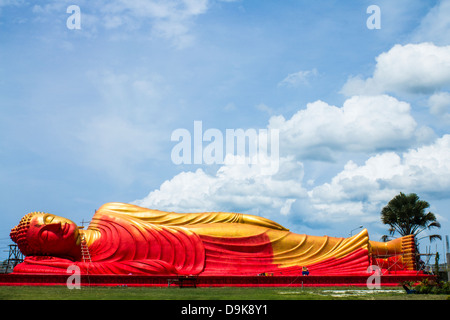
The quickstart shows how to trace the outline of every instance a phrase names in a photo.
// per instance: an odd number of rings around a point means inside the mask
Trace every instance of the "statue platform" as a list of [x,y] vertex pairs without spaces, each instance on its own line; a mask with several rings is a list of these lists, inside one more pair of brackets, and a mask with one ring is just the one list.
[[[81,286],[125,286],[136,287],[140,286],[159,287],[303,287],[350,286],[366,287],[370,276],[369,274],[359,275],[342,275],[276,276],[173,276],[117,275],[81,275]],[[18,286],[22,285],[35,286],[51,286],[66,285],[70,274],[11,274],[0,274],[0,285],[5,286]],[[434,276],[422,274],[415,272],[404,272],[400,273],[382,275],[380,279],[380,286],[398,286],[405,281],[419,282],[425,278],[429,278]]]

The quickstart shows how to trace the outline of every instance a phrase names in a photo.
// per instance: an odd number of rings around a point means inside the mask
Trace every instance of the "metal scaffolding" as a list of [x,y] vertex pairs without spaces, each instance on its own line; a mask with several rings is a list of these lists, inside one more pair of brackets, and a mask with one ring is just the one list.
[[[6,259],[6,264],[4,267],[4,273],[12,272],[14,267],[18,264],[22,262],[23,262],[23,255],[20,251],[17,246],[17,244],[10,244],[9,247],[9,255],[7,261]],[[10,271],[8,270],[11,269]]]

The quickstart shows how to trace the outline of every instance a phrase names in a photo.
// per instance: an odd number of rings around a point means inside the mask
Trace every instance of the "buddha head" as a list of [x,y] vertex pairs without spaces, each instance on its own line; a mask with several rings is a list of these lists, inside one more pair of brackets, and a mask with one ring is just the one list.
[[17,244],[20,251],[26,256],[32,255],[37,256],[52,256],[64,258],[68,258],[74,260],[78,260],[80,255],[80,245],[81,241],[78,227],[75,223],[68,219],[47,213],[37,212],[33,212],[24,216],[18,225],[11,230],[10,237]]

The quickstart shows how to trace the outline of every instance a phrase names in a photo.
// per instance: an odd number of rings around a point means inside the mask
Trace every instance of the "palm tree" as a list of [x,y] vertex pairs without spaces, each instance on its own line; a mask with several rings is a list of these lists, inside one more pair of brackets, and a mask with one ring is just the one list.
[[[437,222],[436,217],[432,212],[425,213],[425,210],[430,206],[428,202],[419,199],[416,193],[406,194],[400,192],[400,194],[394,197],[381,211],[381,219],[383,223],[390,226],[389,232],[392,237],[397,231],[402,236],[413,234],[417,237],[418,234],[425,230],[433,228],[440,228],[441,226],[439,222]],[[437,238],[442,239],[440,235],[435,234],[428,236],[431,241]],[[385,235],[381,239],[385,241],[390,237]]]

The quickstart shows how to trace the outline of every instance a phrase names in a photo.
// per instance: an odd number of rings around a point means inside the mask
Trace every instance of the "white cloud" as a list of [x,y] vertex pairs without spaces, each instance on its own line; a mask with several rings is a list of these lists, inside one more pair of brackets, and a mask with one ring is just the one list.
[[412,37],[412,41],[419,42],[430,41],[438,45],[446,45],[450,44],[450,0],[441,0],[435,7],[431,9],[421,22],[419,26],[413,33]]
[[264,113],[266,113],[270,115],[274,114],[274,110],[265,104],[263,103],[259,103],[261,104],[256,105],[256,109]]
[[152,1],[140,0],[131,1],[121,0],[116,0],[114,1],[109,1],[103,5],[102,11],[110,13],[130,15],[138,18],[161,19],[167,19],[178,20],[202,14],[206,12],[208,8],[208,0],[156,0]]
[[408,150],[417,138],[418,132],[416,123],[410,114],[410,105],[387,95],[374,96],[356,96],[345,101],[342,108],[331,106],[321,101],[312,103],[287,120],[280,116],[271,118],[268,128],[280,130],[280,170],[274,175],[267,174],[262,166],[232,165],[229,160],[212,175],[200,169],[194,172],[183,172],[161,184],[160,188],[149,193],[147,197],[133,203],[147,207],[182,212],[207,211],[234,211],[260,214],[277,220],[282,215],[296,216],[305,222],[344,222],[356,217],[362,221],[377,222],[380,203],[384,203],[400,191],[416,187],[414,191],[438,192],[449,188],[450,165],[446,159],[450,158],[450,136],[445,136],[430,145],[406,151],[401,155],[391,151],[377,154],[371,157],[361,167],[350,160],[342,171],[328,182],[316,186],[311,182],[303,187],[303,163],[296,159],[316,155],[321,147],[332,155],[337,151],[360,152],[380,152],[390,149]]
[[291,158],[281,158],[280,171],[274,175],[265,174],[265,168],[258,165],[236,165],[231,161],[227,162],[218,169],[216,173],[211,175],[198,168],[195,172],[182,172],[161,184],[160,188],[151,192],[143,199],[134,201],[135,204],[146,207],[179,212],[232,211],[255,214],[262,214],[267,217],[274,218],[280,214],[285,215],[289,214],[293,203],[299,198],[305,197],[306,193],[301,184],[303,176],[303,165]]
[[359,166],[352,161],[348,162],[344,169],[328,182],[314,188],[308,192],[312,207],[318,214],[310,218],[319,220],[326,219],[340,221],[356,216],[367,221],[376,221],[379,217],[379,210],[396,194],[400,192],[409,192],[434,194],[438,197],[448,197],[450,185],[450,134],[436,140],[433,144],[409,150],[401,155],[393,152],[389,152],[378,154],[368,159],[364,164]]
[[[81,8],[81,34],[88,37],[97,36],[101,29],[106,29],[109,38],[120,39],[131,36],[135,37],[139,36],[147,40],[153,37],[168,39],[176,48],[183,48],[192,44],[194,37],[191,31],[195,18],[207,12],[209,5],[209,0],[137,0],[131,1],[123,0],[78,1],[77,5]],[[53,0],[45,4],[35,4],[32,8],[36,21],[51,23],[61,23],[61,19],[65,19],[69,16],[62,16],[68,6],[73,4],[70,0],[58,1]],[[7,5],[11,5],[17,1],[4,1],[0,2],[0,8]],[[145,31],[140,33],[134,31]]]
[[279,83],[278,86],[295,87],[300,85],[304,85],[309,83],[309,79],[312,77],[317,75],[317,71],[318,70],[314,69],[313,70],[301,71],[294,73],[290,74]]
[[217,211],[230,211],[257,214],[277,220],[283,215],[288,215],[309,224],[334,223],[349,222],[355,219],[364,223],[371,223],[379,221],[379,211],[390,199],[401,191],[432,195],[439,197],[448,197],[450,185],[450,135],[446,135],[429,145],[409,150],[401,154],[390,152],[379,153],[371,157],[361,166],[350,160],[342,170],[328,182],[306,189],[303,185],[303,164],[291,157],[281,158],[280,171],[275,175],[262,174],[261,167],[224,164],[215,174],[208,174],[200,168],[194,172],[182,172],[161,184],[160,188],[149,193],[147,197],[133,202],[144,207],[180,212]]
[[133,28],[137,28],[141,25],[145,25],[149,22],[152,27],[152,34],[161,37],[171,40],[179,48],[185,47],[191,44],[194,37],[190,34],[190,30],[192,19],[207,12],[208,8],[208,0],[167,0],[145,1],[141,0],[135,1],[116,0],[108,2],[99,9],[104,16],[105,26],[109,28],[117,27],[125,25]]
[[437,46],[431,43],[421,43],[419,44],[396,45],[387,52],[380,54],[376,59],[376,65],[373,77],[365,79],[358,76],[350,78],[343,87],[342,92],[349,96],[357,94],[403,93],[432,93],[443,88],[450,86],[450,46]]
[[269,120],[269,129],[278,129],[280,133],[280,146],[281,152],[298,155],[301,159],[310,158],[325,160],[331,160],[335,153],[340,151],[361,152],[371,152],[386,149],[393,149],[409,147],[416,140],[415,132],[417,124],[410,113],[410,104],[386,95],[378,96],[356,96],[346,100],[341,108],[319,101],[309,103],[305,109],[299,111],[287,120],[282,116],[274,116]]
[[447,122],[450,122],[450,93],[448,92],[440,92],[433,94],[428,100],[428,104],[430,108],[430,112],[435,115],[439,116],[442,119]]
[[437,115],[444,114],[450,112],[450,93],[446,92],[440,92],[433,95],[429,98],[429,105],[432,113],[435,114],[439,114]]
[[0,9],[1,7],[12,6],[19,6],[24,4],[26,2],[23,0],[0,0]]
[[148,111],[155,110],[162,99],[167,92],[166,86],[162,77],[157,74],[144,74],[144,72],[134,73],[121,73],[112,71],[108,69],[101,70],[89,71],[87,74],[88,79],[92,82],[92,86],[97,90],[108,106],[110,112],[121,112],[123,113],[132,112],[142,107]]

